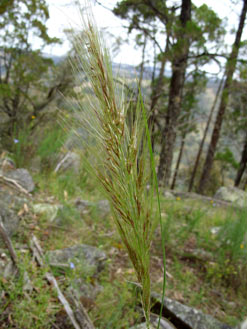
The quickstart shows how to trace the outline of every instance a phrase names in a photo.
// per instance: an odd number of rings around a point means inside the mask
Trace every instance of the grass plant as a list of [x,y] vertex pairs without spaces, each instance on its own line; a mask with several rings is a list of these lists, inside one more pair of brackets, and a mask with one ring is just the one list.
[[27,154],[28,152],[29,154],[32,149],[30,140],[31,132],[31,125],[27,125],[20,130],[15,129],[14,135],[13,146],[13,159],[15,163],[16,167],[20,168],[24,167],[27,163]]
[[[53,328],[53,324],[55,320],[55,314],[59,311],[60,306],[57,301],[55,292],[44,282],[44,275],[48,268],[39,269],[29,255],[23,255],[19,254],[18,256],[21,260],[19,264],[19,268],[20,274],[18,278],[9,277],[8,279],[0,278],[0,290],[5,292],[0,302],[0,320],[1,328],[12,328],[27,329],[25,328],[34,329]],[[31,293],[26,291],[25,287],[27,284],[27,280],[26,273],[34,288]]]
[[52,128],[54,129],[49,128],[47,129],[46,130],[42,139],[40,142],[36,151],[36,155],[40,157],[41,160],[42,170],[47,172],[50,169],[54,167],[57,162],[57,157],[53,155],[57,155],[61,147],[65,141],[67,137],[63,130],[62,130],[60,126],[56,126]]
[[150,248],[154,230],[157,225],[159,207],[155,204],[157,191],[155,187],[157,183],[150,140],[147,127],[147,121],[141,95],[137,98],[135,107],[131,112],[123,92],[114,82],[111,63],[109,54],[102,42],[99,33],[96,28],[92,17],[90,13],[83,20],[84,31],[80,35],[75,37],[74,45],[77,61],[72,63],[76,75],[80,75],[82,71],[86,74],[88,86],[90,85],[91,93],[87,98],[87,105],[78,95],[76,108],[80,108],[80,112],[76,111],[72,124],[73,128],[82,127],[87,132],[88,140],[82,139],[83,149],[87,151],[84,160],[88,170],[96,179],[110,203],[115,223],[135,270],[139,282],[142,286],[142,305],[148,329],[150,325]]

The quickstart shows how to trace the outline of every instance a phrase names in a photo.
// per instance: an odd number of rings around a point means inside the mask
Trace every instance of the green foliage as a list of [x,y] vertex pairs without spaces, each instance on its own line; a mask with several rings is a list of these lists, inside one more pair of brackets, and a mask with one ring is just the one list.
[[33,152],[31,137],[31,125],[29,125],[20,130],[15,130],[14,135],[13,146],[12,153],[13,155],[13,159],[17,168],[24,168],[28,163],[28,159],[29,161]]
[[231,216],[228,217],[223,227],[221,228],[220,233],[221,248],[221,252],[232,261],[236,262],[240,259],[245,258],[247,261],[247,213],[245,209],[243,210],[237,210],[237,217],[234,221]]
[[225,221],[221,227],[218,237],[219,246],[217,249],[217,262],[210,263],[207,269],[207,276],[212,282],[226,286],[230,285],[244,294],[247,292],[246,288],[247,284],[246,274],[247,266],[247,222],[246,209],[242,210],[237,210],[235,215],[233,211],[228,214]]
[[47,170],[42,173],[37,179],[39,181],[39,185],[41,189],[46,189],[60,201],[64,201],[66,193],[70,197],[76,196],[82,193],[80,192],[85,189],[90,190],[90,184],[88,184],[88,176],[84,169],[83,164],[80,172],[76,174],[73,170],[68,170],[61,174],[56,174]]
[[[210,176],[207,181],[207,185],[204,192],[206,196],[207,195],[213,196],[219,188],[223,185],[222,170],[220,163],[215,161],[213,164]],[[202,156],[196,173],[194,186],[197,186],[202,172],[203,167],[204,159]],[[185,177],[185,185],[191,176],[192,168],[193,170],[192,166],[188,166],[190,167],[186,167],[182,170],[180,172],[181,177]]]
[[238,169],[239,165],[237,161],[235,159],[233,154],[229,148],[225,148],[222,152],[218,152],[215,157],[215,160],[221,162],[224,168],[224,169],[228,169],[228,167],[231,167],[235,169]]
[[15,0],[2,0],[0,6],[0,15],[4,14],[8,8],[9,7],[14,5]]
[[[5,34],[1,36],[2,43],[5,47],[8,44],[15,48],[22,45],[30,46],[31,39],[31,32],[33,31],[35,35],[39,38],[46,44],[50,44],[59,41],[55,38],[50,38],[47,32],[47,28],[45,25],[46,20],[49,18],[49,14],[47,5],[45,0],[20,0],[15,2],[13,5],[5,6],[5,11],[0,17],[0,29],[4,29]],[[12,25],[12,31],[7,29]]]
[[[30,123],[32,116],[37,116],[54,98],[57,89],[62,91],[66,80],[65,78],[62,83],[52,81],[51,75],[53,63],[52,60],[43,57],[41,51],[44,46],[59,42],[58,39],[49,37],[47,31],[46,22],[49,17],[48,7],[45,0],[19,0],[7,6],[3,4],[3,12],[0,16],[0,46],[1,54],[0,69],[1,73],[0,86],[0,114],[3,113],[8,116],[9,120],[5,135],[13,137],[13,134],[24,128]],[[33,50],[34,39],[41,45],[38,50]]]
[[49,170],[52,168],[54,169],[55,164],[57,161],[57,155],[61,148],[67,137],[66,133],[64,131],[61,127],[57,126],[52,129],[49,126],[44,132],[43,137],[41,141],[38,146],[36,153],[41,159],[42,169],[45,171]]
[[131,289],[130,290],[130,285],[126,282],[120,282],[116,281],[110,282],[104,282],[104,288],[100,294],[97,297],[95,302],[97,307],[91,312],[92,318],[96,319],[94,324],[97,329],[103,329],[112,328],[110,329],[128,328],[132,325],[134,325],[136,321],[141,315],[135,310],[136,304],[136,299]]
[[194,10],[194,18],[196,22],[198,31],[197,38],[199,43],[198,45],[202,46],[204,45],[206,41],[213,41],[217,40],[217,43],[224,36],[225,32],[225,30],[222,24],[222,22],[218,15],[211,9],[205,4],[204,4]]
[[[58,310],[57,303],[54,303],[55,294],[44,280],[44,276],[47,270],[46,268],[41,269],[36,267],[35,263],[27,256],[22,256],[22,262],[20,262],[20,274],[14,281],[11,277],[6,283],[6,280],[0,278],[0,286],[5,292],[8,297],[8,302],[4,297],[0,303],[0,323],[9,323],[7,318],[5,320],[3,310],[8,308],[12,321],[12,326],[22,329],[35,329],[52,328],[52,324],[55,318],[55,314]],[[32,292],[28,294],[24,291],[24,287],[27,282],[26,274],[28,274],[34,288]]]

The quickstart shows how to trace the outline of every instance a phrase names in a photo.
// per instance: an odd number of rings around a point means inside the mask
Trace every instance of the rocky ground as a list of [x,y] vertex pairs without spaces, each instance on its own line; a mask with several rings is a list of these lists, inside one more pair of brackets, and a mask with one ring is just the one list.
[[[92,185],[88,184],[87,189],[71,193],[68,187],[62,188],[56,181],[64,182],[64,172],[74,164],[78,167],[78,157],[72,155],[60,160],[53,175],[41,178],[25,169],[15,169],[9,158],[1,159],[0,184],[0,220],[1,225],[0,248],[0,328],[7,328],[131,328],[144,328],[139,299],[140,287],[134,283],[136,278],[126,252],[112,222],[108,201],[101,198]],[[233,221],[237,221],[239,212],[244,211],[246,194],[236,189],[221,188],[217,193],[215,198],[207,198],[194,194],[163,192],[161,198],[162,216],[165,232],[167,264],[166,271],[167,285],[163,311],[163,315],[166,319],[161,324],[161,328],[170,329],[197,329],[234,329],[247,313],[246,293],[243,289],[241,273],[245,270],[247,234],[244,240],[239,242],[240,255],[234,264],[228,249],[229,261],[222,266],[218,250],[224,246],[224,240],[219,238],[226,217],[231,212]],[[163,267],[160,231],[157,227],[151,252],[152,306],[152,320],[155,325],[160,310],[163,272]],[[77,168],[73,174],[78,175]]]

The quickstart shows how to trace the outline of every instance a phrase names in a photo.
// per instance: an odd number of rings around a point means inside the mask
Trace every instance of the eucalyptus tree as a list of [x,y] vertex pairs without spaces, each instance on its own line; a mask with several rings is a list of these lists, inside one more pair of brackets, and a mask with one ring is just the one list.
[[189,183],[188,191],[191,192],[191,191],[193,187],[196,176],[198,169],[202,153],[203,149],[206,139],[209,129],[211,123],[213,118],[213,115],[217,106],[218,101],[220,96],[220,92],[221,92],[224,79],[224,77],[223,77],[220,82],[218,86],[216,94],[212,105],[210,111],[205,128],[204,130],[202,139],[201,139],[198,151],[196,157]]
[[[166,114],[166,120],[165,125],[162,131],[162,141],[158,174],[159,179],[167,186],[169,182],[171,174],[171,169],[178,125],[180,115],[182,111],[183,93],[185,82],[185,75],[191,65],[196,65],[199,69],[205,64],[215,57],[209,53],[207,41],[213,42],[218,37],[218,41],[224,33],[224,29],[218,16],[210,9],[205,5],[198,8],[192,5],[191,1],[182,1],[181,13],[178,21],[174,28],[174,32],[176,36],[175,41],[170,50],[170,55],[172,66],[172,73],[169,91],[169,99]],[[221,43],[213,45],[216,49]]]
[[2,0],[0,4],[0,15],[1,15],[10,7],[14,5],[14,1],[16,0]]
[[[151,87],[151,95],[149,111],[149,125],[152,131],[151,139],[154,145],[153,135],[154,131],[154,126],[157,121],[157,113],[156,108],[160,99],[162,98],[165,81],[164,76],[166,64],[168,61],[167,55],[170,44],[170,40],[171,28],[176,17],[176,12],[179,7],[175,4],[168,7],[167,5],[167,1],[162,1],[158,0],[154,1],[144,1],[126,0],[122,1],[119,1],[113,11],[118,16],[129,21],[128,31],[130,33],[137,30],[138,35],[145,37],[148,42],[153,46],[154,52],[154,63]],[[158,69],[158,74],[155,73]]]
[[[194,6],[190,0],[183,0],[178,6],[178,2],[168,1],[145,1],[125,0],[119,2],[114,10],[115,13],[121,17],[129,20],[130,32],[134,29],[147,32],[148,37],[153,40],[159,52],[157,57],[160,62],[160,69],[157,77],[152,85],[152,90],[150,104],[150,123],[154,122],[158,122],[161,136],[162,136],[159,168],[158,173],[159,180],[167,185],[171,175],[171,169],[176,138],[180,115],[182,111],[182,100],[186,71],[191,71],[188,68],[196,64],[199,70],[203,70],[204,65],[214,59],[221,45],[221,38],[225,32],[221,21],[215,13],[205,5],[198,7]],[[169,80],[168,92],[168,96],[165,101],[161,97],[164,93],[164,83],[168,80],[164,78],[165,70],[165,66],[167,62],[171,63],[172,69],[172,74]],[[150,30],[150,21],[157,23],[157,34],[152,34]],[[157,111],[157,105],[161,108],[163,112]],[[210,48],[207,42],[210,41]]]
[[212,167],[215,154],[217,146],[220,136],[221,129],[228,103],[230,93],[230,89],[232,85],[233,77],[236,67],[239,51],[241,44],[241,40],[244,28],[247,10],[247,0],[243,0],[243,5],[241,13],[239,20],[238,28],[235,36],[235,40],[233,44],[231,53],[227,61],[225,71],[225,76],[226,76],[223,88],[222,93],[220,104],[216,118],[211,138],[210,144],[208,148],[206,159],[204,164],[202,173],[198,187],[198,192],[203,193],[205,189],[210,173]]
[[186,139],[189,134],[198,130],[197,125],[198,118],[200,115],[200,111],[198,105],[199,100],[199,96],[205,89],[208,79],[205,72],[200,72],[196,66],[193,71],[188,73],[185,79],[185,83],[182,97],[183,101],[181,105],[181,112],[178,121],[177,131],[177,135],[180,136],[180,143],[178,155],[173,176],[171,185],[171,189],[175,188],[177,178],[184,151],[186,144]]
[[247,74],[246,65],[241,65],[238,79],[233,82],[231,90],[231,94],[228,111],[226,115],[226,121],[224,129],[228,132],[228,138],[230,134],[232,139],[233,135],[236,141],[237,145],[241,145],[240,154],[240,160],[237,168],[237,172],[235,177],[234,184],[238,188],[242,183],[243,178],[247,168],[247,96],[246,92],[247,84]]
[[[10,2],[4,6],[1,3],[0,26],[0,112],[8,119],[7,135],[12,136],[17,129],[21,129],[24,123],[31,119],[31,117],[35,118],[56,96],[58,90],[63,91],[67,83],[66,78],[66,74],[64,68],[59,73],[53,65],[53,61],[43,56],[42,52],[45,46],[54,44],[59,42],[58,38],[50,37],[48,33],[46,23],[49,18],[49,14],[48,7],[45,0],[20,0]],[[39,49],[34,49],[35,45]]]
[[246,170],[247,166],[247,132],[246,130],[244,141],[244,143],[241,155],[241,159],[239,165],[239,166],[236,177],[234,183],[235,187],[239,187],[239,186]]

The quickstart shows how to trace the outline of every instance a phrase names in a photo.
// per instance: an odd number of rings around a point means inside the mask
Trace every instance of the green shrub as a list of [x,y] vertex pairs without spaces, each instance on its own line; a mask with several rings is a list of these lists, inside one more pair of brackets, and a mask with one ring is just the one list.
[[13,159],[17,168],[21,168],[25,167],[28,163],[28,161],[32,156],[34,152],[34,149],[32,145],[31,136],[31,125],[26,125],[23,129],[19,130],[15,130],[14,135],[13,145],[12,147]]
[[61,127],[60,128],[59,126],[52,129],[48,128],[47,129],[44,134],[44,137],[40,143],[37,149],[36,153],[39,157],[40,155],[42,168],[45,172],[53,167],[54,167],[57,161],[57,155],[67,137],[64,131]]
[[[3,290],[8,297],[7,301],[4,297],[0,302],[0,323],[2,324],[6,322],[9,324],[9,319],[5,319],[4,310],[8,309],[7,315],[11,318],[12,323],[11,327],[21,329],[41,329],[45,328],[48,329],[53,327],[52,325],[55,320],[55,315],[60,307],[57,301],[55,292],[50,287],[44,279],[44,275],[48,268],[41,269],[36,267],[36,265],[28,255],[22,256],[20,254],[19,259],[23,260],[19,264],[19,276],[15,279],[11,278],[7,280],[0,278],[0,290]],[[25,292],[24,287],[26,283],[26,273],[27,273],[32,285],[35,288],[29,293]]]
[[218,262],[217,266],[218,268],[217,272],[221,272],[221,276],[223,280],[226,284],[230,284],[234,287],[239,289],[241,288],[242,293],[247,290],[247,275],[246,277],[247,269],[247,212],[246,208],[241,210],[236,210],[235,219],[233,213],[227,218],[225,223],[222,227],[219,234],[219,238],[220,246],[218,250]]

